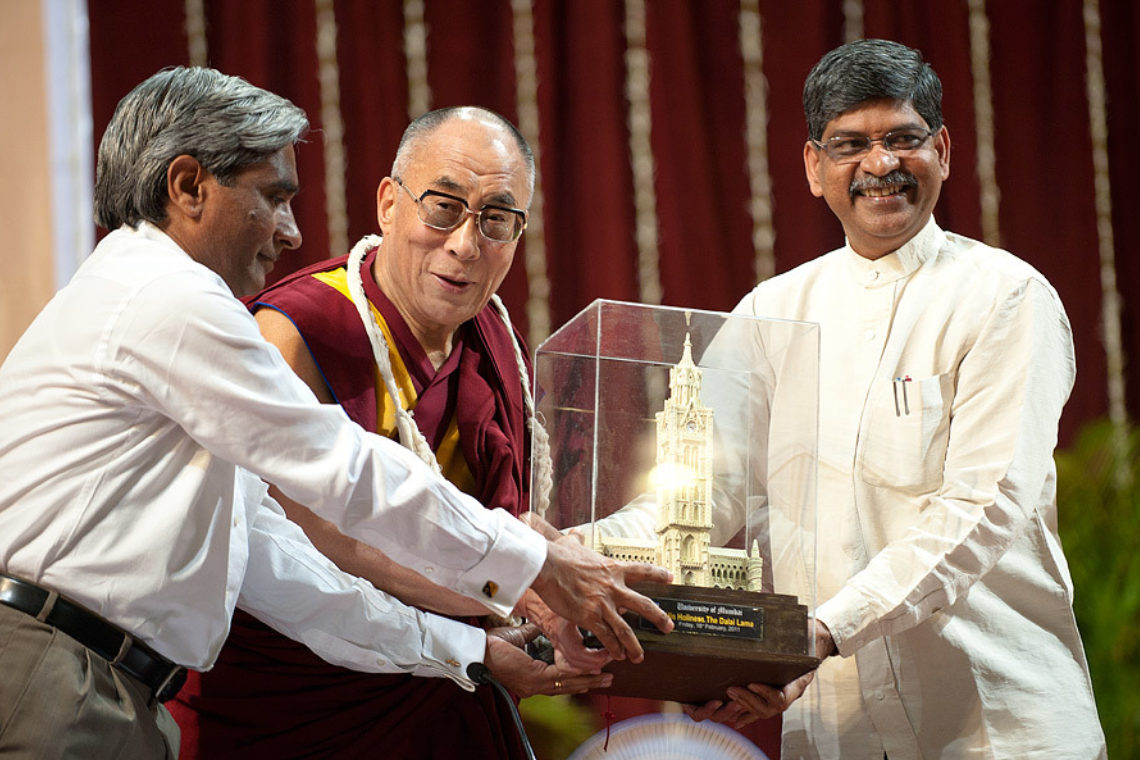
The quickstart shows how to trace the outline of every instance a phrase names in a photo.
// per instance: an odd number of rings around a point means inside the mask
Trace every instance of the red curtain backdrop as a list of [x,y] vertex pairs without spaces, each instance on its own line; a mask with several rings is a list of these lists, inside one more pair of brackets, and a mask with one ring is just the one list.
[[[1107,384],[1081,0],[1051,0],[1028,15],[1014,3],[987,3],[1001,244],[1048,275],[1066,304],[1077,337],[1078,383],[1063,420],[1062,442],[1069,441],[1079,424],[1107,413]],[[730,0],[649,0],[645,7],[660,279],[664,304],[721,310],[731,308],[755,280],[738,3]],[[552,325],[563,323],[595,298],[640,299],[627,92],[625,4],[622,0],[535,0],[532,4],[545,219],[544,240]],[[809,196],[800,153],[805,135],[800,96],[803,78],[819,55],[843,41],[843,0],[812,0],[790,5],[760,1],[775,268],[779,273],[842,243],[842,230],[821,201]],[[298,155],[303,191],[295,203],[305,242],[273,276],[343,251],[329,251],[315,3],[254,0],[232,3],[205,0],[208,63],[284,95],[307,110],[315,130]],[[388,170],[408,113],[403,3],[398,0],[336,0],[334,6],[345,155],[349,243],[375,230],[375,187]],[[864,0],[864,35],[892,38],[921,48],[944,80],[944,115],[952,137],[952,173],[935,214],[942,226],[978,238],[982,233],[968,4]],[[517,121],[514,26],[510,1],[434,0],[424,5],[431,105],[484,104]],[[1140,225],[1125,184],[1139,166],[1128,141],[1139,118],[1140,14],[1128,0],[1101,0],[1117,286],[1123,297],[1124,354],[1134,363],[1140,349],[1136,315],[1140,285]],[[95,133],[100,136],[119,97],[162,66],[189,62],[183,3],[89,0]],[[528,283],[522,247],[501,293],[524,332]],[[1140,371],[1128,372],[1127,400],[1133,419],[1140,399]]]
[[[1029,15],[1013,3],[987,3],[1001,244],[1048,275],[1066,304],[1077,337],[1078,383],[1063,420],[1062,442],[1084,421],[1106,414],[1108,401],[1081,0],[1053,0]],[[737,1],[651,0],[645,4],[660,279],[664,304],[723,310],[731,308],[755,280],[749,200],[744,84]],[[535,0],[532,5],[537,72],[542,184],[545,197],[545,248],[552,325],[560,325],[595,298],[639,300],[626,67],[625,3],[620,0]],[[800,98],[803,77],[822,53],[843,41],[843,1],[814,0],[793,5],[760,1],[775,267],[781,272],[842,243],[841,229],[821,201],[808,194],[800,157],[805,133]],[[295,203],[306,242],[273,276],[342,251],[329,251],[314,3],[256,0],[234,3],[205,1],[209,64],[284,95],[307,110],[315,130],[297,157],[304,190]],[[375,230],[375,187],[388,170],[408,113],[403,3],[398,0],[339,0],[334,3],[346,170],[349,242]],[[967,3],[904,3],[864,0],[864,35],[893,38],[922,49],[944,80],[944,115],[952,136],[952,173],[935,214],[942,226],[978,238],[982,233]],[[431,107],[470,103],[488,106],[517,121],[514,24],[509,1],[434,0],[424,5]],[[1117,283],[1123,297],[1125,357],[1140,354],[1140,335],[1134,327],[1140,286],[1140,227],[1124,182],[1136,173],[1138,158],[1126,143],[1137,124],[1140,14],[1127,0],[1101,0],[1104,75],[1108,90],[1109,152]],[[89,1],[95,134],[101,134],[119,97],[159,67],[189,62],[183,4],[116,0]],[[527,274],[521,248],[501,294],[525,331]],[[1140,371],[1128,373],[1127,400],[1134,419],[1140,396]]]

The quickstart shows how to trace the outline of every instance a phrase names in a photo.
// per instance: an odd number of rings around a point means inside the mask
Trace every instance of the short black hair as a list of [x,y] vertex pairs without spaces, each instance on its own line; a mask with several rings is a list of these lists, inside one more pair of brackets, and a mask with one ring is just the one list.
[[841,46],[825,54],[813,68],[806,79],[803,92],[803,103],[810,139],[821,140],[827,125],[833,119],[870,101],[888,99],[911,104],[932,131],[942,127],[942,84],[932,67],[924,61],[920,51],[892,41],[879,39],[861,39]]

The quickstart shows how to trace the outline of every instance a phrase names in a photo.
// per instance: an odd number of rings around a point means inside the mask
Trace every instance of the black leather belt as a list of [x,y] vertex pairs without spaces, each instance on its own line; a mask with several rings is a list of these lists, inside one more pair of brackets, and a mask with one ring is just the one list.
[[[65,598],[29,582],[0,573],[0,603],[37,618],[61,631],[105,659],[114,667],[135,678],[151,689],[153,697],[160,702],[167,701],[175,696],[185,681],[186,669],[171,662],[100,616]],[[46,615],[39,617],[50,604]]]

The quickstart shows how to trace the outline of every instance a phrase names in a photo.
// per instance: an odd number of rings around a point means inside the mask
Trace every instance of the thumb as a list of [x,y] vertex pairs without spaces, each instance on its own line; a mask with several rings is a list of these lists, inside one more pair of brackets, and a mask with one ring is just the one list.
[[541,633],[541,629],[534,623],[529,622],[519,626],[505,627],[498,627],[487,630],[488,636],[493,636],[499,638],[516,647],[522,648]]

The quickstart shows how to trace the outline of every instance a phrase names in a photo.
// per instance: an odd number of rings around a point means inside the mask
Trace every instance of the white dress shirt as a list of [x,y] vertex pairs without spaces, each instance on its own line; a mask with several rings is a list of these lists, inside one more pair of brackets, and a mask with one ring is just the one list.
[[202,670],[212,665],[224,640],[235,603],[338,665],[360,670],[445,675],[467,685],[464,667],[483,656],[483,632],[405,606],[335,568],[281,512],[256,474],[366,543],[446,586],[505,615],[536,576],[545,559],[545,541],[501,509],[490,511],[430,472],[413,454],[390,440],[366,433],[334,405],[321,405],[274,348],[262,339],[255,321],[217,274],[194,260],[159,229],[144,223],[136,230],[125,227],[109,234],[29,327],[0,370],[0,568],[68,595],[130,632],[175,662]]
[[819,618],[829,626],[842,656],[825,660],[814,682],[784,716],[783,758],[891,759],[926,758],[1095,758],[1106,753],[1085,658],[1072,610],[1073,586],[1057,534],[1054,450],[1061,410],[1072,388],[1075,368],[1070,326],[1054,289],[1031,266],[1007,253],[941,230],[932,219],[920,234],[894,253],[871,262],[845,247],[762,283],[739,303],[736,312],[820,324],[817,592]]

